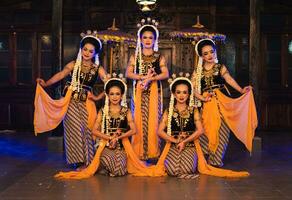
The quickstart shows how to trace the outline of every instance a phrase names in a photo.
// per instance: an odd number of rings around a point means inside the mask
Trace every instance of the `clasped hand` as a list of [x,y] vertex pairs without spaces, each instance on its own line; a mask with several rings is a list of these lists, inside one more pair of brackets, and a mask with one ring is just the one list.
[[146,90],[149,84],[152,80],[152,76],[153,78],[156,74],[154,70],[155,69],[150,68],[152,69],[148,69],[148,72],[146,76],[143,76],[139,82],[140,86],[143,90]]
[[37,77],[36,82],[42,86],[42,87],[46,87],[47,86],[45,81],[43,79],[39,78],[38,79]]
[[185,147],[186,143],[184,142],[185,140],[188,136],[186,132],[180,132],[180,133],[177,139],[175,139],[174,143],[176,143],[176,147],[179,151],[180,153]]
[[109,141],[109,148],[111,149],[115,149],[117,145],[118,139],[119,141],[119,136],[121,135],[121,131],[119,128],[117,131],[113,133],[110,140]]

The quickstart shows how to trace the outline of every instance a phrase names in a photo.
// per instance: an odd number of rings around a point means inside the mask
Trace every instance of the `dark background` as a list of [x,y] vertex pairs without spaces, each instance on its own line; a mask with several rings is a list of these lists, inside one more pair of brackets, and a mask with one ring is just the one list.
[[[201,23],[210,30],[225,34],[227,38],[224,44],[219,44],[219,61],[227,65],[231,73],[241,86],[249,85],[252,76],[258,77],[258,86],[257,100],[259,121],[259,129],[266,130],[292,130],[292,2],[279,0],[264,0],[260,1],[260,59],[257,75],[250,73],[249,60],[249,45],[250,9],[248,0],[158,0],[157,9],[150,14],[160,22],[159,28],[161,36],[160,43],[160,50],[167,57],[169,70],[176,73],[180,71],[189,72],[193,71],[194,54],[193,47],[188,41],[182,41],[170,40],[168,32],[190,27],[196,22],[196,16],[199,15]],[[36,78],[41,77],[46,80],[51,76],[55,66],[52,66],[52,28],[56,21],[52,21],[53,1],[29,0],[1,0],[0,5],[0,129],[33,130],[33,102]],[[63,21],[63,66],[68,62],[76,58],[80,36],[80,32],[92,29],[103,30],[111,26],[113,18],[116,18],[117,26],[122,30],[134,35],[137,30],[136,24],[145,15],[139,9],[134,0],[63,0]],[[135,49],[127,44],[122,44],[114,49],[114,71],[124,73],[129,56]],[[105,44],[101,57],[102,63],[107,69],[109,61],[109,46]],[[165,91],[167,98],[167,87]]]

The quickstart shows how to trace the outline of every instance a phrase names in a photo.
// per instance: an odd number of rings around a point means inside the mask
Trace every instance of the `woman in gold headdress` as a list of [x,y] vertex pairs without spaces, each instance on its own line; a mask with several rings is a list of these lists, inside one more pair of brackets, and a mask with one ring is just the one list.
[[[82,39],[80,42],[80,49],[76,61],[69,62],[62,70],[46,81],[42,79],[37,79],[37,87],[35,99],[35,114],[34,119],[35,133],[42,133],[54,129],[63,119],[64,127],[64,135],[66,158],[67,163],[75,165],[77,167],[85,166],[90,163],[94,155],[94,141],[92,137],[91,131],[96,114],[96,110],[94,102],[91,100],[97,100],[103,98],[104,94],[102,93],[97,96],[93,95],[93,86],[99,77],[103,79],[107,76],[104,69],[101,65],[100,67],[98,54],[102,47],[102,42],[94,35],[97,33],[91,31],[86,34],[82,34]],[[72,72],[71,82],[67,86],[67,92],[65,98],[58,100],[54,100],[49,97],[43,89],[44,88],[50,86],[68,76]]]
[[97,119],[93,129],[93,135],[94,135],[101,139],[107,140],[108,142],[100,157],[100,168],[105,170],[108,175],[112,176],[121,176],[127,174],[127,156],[122,143],[122,139],[132,136],[136,133],[134,122],[132,118],[132,112],[127,108],[126,99],[126,87],[125,83],[120,80],[116,78],[112,78],[105,84],[106,100],[104,108],[98,113]]
[[133,99],[132,106],[134,114],[134,118],[137,129],[137,134],[132,139],[132,143],[134,150],[141,160],[145,160],[158,157],[159,153],[159,143],[157,135],[158,122],[162,114],[162,86],[160,81],[168,78],[168,71],[165,58],[158,51],[158,41],[159,33],[157,27],[157,22],[148,18],[147,20],[142,20],[137,35],[138,37],[135,55],[130,57],[129,63],[126,72],[127,78],[132,79],[134,83],[133,88]]
[[[223,167],[223,158],[228,144],[230,131],[231,130],[240,141],[244,143],[248,150],[252,151],[252,142],[257,124],[257,118],[252,89],[250,86],[241,88],[234,79],[230,75],[226,66],[218,63],[216,51],[216,46],[214,41],[210,39],[201,39],[196,45],[196,52],[199,57],[198,65],[196,70],[193,74],[193,80],[196,91],[195,91],[197,106],[201,106],[201,102],[203,102],[202,109],[202,115],[205,132],[200,139],[204,152],[208,157],[208,163],[214,166]],[[238,98],[234,99],[224,95],[230,92],[226,88],[226,83],[243,95]]]

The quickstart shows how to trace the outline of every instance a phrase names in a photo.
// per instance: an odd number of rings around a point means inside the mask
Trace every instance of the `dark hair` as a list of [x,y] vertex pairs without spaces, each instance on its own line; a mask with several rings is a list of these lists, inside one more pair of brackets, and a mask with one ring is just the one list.
[[205,40],[203,41],[198,44],[198,48],[197,48],[199,56],[202,56],[202,48],[205,46],[212,46],[213,49],[216,50],[216,46],[212,41],[208,40]]
[[81,40],[80,44],[80,48],[82,48],[86,45],[85,44],[89,43],[93,45],[95,49],[95,53],[99,53],[100,49],[101,51],[101,46],[99,42],[95,39],[91,37],[87,37],[85,38],[82,40]]
[[122,96],[123,95],[125,91],[125,87],[123,83],[121,81],[115,80],[112,80],[108,81],[108,82],[105,88],[105,90],[106,94],[110,94],[109,93],[110,88],[115,87],[116,87],[120,88],[121,92]]
[[191,94],[192,87],[190,83],[188,81],[184,80],[178,80],[174,83],[173,84],[171,88],[171,92],[174,93],[175,93],[176,87],[181,84],[186,85],[187,85],[188,89],[188,93]]
[[146,26],[143,28],[142,29],[140,32],[140,38],[141,38],[144,32],[148,31],[153,33],[155,41],[157,39],[156,30],[151,26]]

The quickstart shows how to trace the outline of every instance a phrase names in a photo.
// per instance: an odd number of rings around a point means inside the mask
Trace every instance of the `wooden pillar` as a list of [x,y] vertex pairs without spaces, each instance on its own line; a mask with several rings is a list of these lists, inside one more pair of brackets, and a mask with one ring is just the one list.
[[210,26],[211,30],[215,31],[216,29],[216,0],[210,0]]
[[[52,3],[52,31],[52,75],[62,70],[63,60],[63,0],[53,0]],[[59,98],[61,95],[61,85],[60,83],[56,83],[55,90],[55,95],[54,93],[55,98]]]
[[16,44],[17,42],[16,37],[16,33],[13,29],[12,32],[12,34],[10,36],[9,48],[11,52],[11,56],[9,70],[9,81],[11,85],[16,85],[17,79],[17,58],[16,56],[17,52],[16,48],[17,48]]
[[[261,55],[260,57],[261,50],[260,43],[261,45],[260,34],[260,15],[259,10],[260,0],[250,0],[250,33],[249,54],[249,76],[250,82],[253,87],[256,106],[258,109],[261,106],[259,94],[259,70],[261,62]],[[257,157],[260,153],[262,148],[262,142],[261,138],[256,136],[253,140],[253,157]]]
[[286,88],[288,88],[288,55],[288,47],[289,39],[288,34],[283,34],[282,37],[281,42],[282,40],[281,49],[281,87]]
[[39,45],[38,36],[36,32],[34,32],[32,39],[32,58],[33,56],[32,63],[32,84],[36,84],[36,78],[40,77],[40,69],[41,71],[40,66],[41,66],[38,61],[39,55],[39,50],[38,43]]
[[253,87],[254,91],[256,104],[258,104],[259,100],[259,84],[258,79],[259,81],[259,75],[258,75],[261,62],[260,61],[260,54],[261,50],[260,43],[260,15],[259,11],[260,7],[260,0],[250,0],[250,31],[249,52],[249,73],[250,83]]
[[[52,75],[53,75],[62,70],[63,60],[63,0],[53,0],[52,3],[52,33],[51,31],[52,39]],[[62,123],[60,123],[60,124],[57,128],[52,131],[52,136],[54,137],[50,137],[48,141],[48,145],[49,149],[53,151],[52,149],[61,149],[62,147],[63,141],[62,137],[57,137],[57,138],[54,136],[62,136],[63,134],[63,130]],[[59,99],[61,96],[61,82],[59,82],[54,85],[54,97]]]

